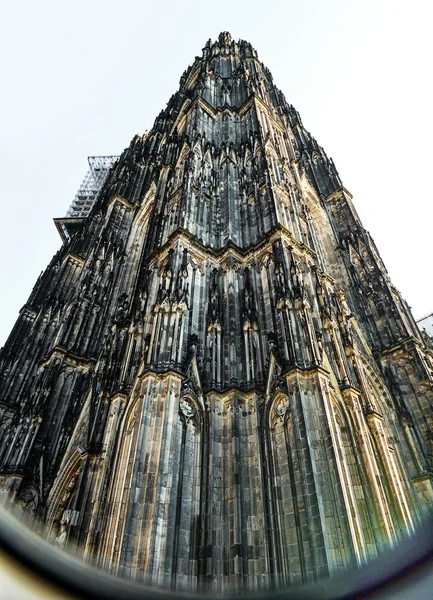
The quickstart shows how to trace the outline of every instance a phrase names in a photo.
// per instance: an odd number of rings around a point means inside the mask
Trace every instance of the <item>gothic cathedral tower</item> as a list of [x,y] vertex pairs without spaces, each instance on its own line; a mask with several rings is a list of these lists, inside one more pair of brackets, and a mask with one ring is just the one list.
[[415,531],[432,501],[433,359],[404,300],[392,284],[374,243],[362,224],[333,163],[303,125],[298,112],[288,104],[250,44],[222,33],[181,77],[180,86],[147,135],[136,136],[111,169],[89,212],[61,221],[66,241],[37,282],[0,356],[0,490],[25,513],[33,514],[56,543],[73,545],[78,553],[113,573],[154,584],[194,590],[260,589],[329,577],[350,566],[364,564]]

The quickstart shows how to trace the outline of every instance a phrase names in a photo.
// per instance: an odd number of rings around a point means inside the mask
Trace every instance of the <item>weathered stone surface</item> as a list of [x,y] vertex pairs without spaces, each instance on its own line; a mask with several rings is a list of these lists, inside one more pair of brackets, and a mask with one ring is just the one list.
[[255,589],[313,581],[370,560],[414,531],[432,504],[432,351],[426,347],[407,306],[391,282],[370,235],[365,231],[332,161],[305,128],[248,42],[234,42],[226,32],[203,49],[203,54],[182,76],[179,88],[148,134],[134,138],[111,172],[89,216],[55,256],[35,286],[0,356],[0,485],[3,495],[14,498],[19,509],[44,521],[49,536],[59,545],[70,542],[82,556],[119,575],[169,587],[217,591]]

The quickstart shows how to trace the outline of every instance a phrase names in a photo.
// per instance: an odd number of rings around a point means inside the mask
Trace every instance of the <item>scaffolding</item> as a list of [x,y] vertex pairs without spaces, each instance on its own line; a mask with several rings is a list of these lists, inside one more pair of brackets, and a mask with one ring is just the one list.
[[431,313],[417,321],[418,329],[419,327],[420,331],[425,331],[432,339],[433,337],[433,313]]
[[69,239],[73,232],[80,228],[83,221],[90,213],[94,205],[98,195],[104,184],[108,176],[111,169],[120,156],[90,156],[88,159],[89,168],[64,218],[55,218],[54,222],[64,242]]

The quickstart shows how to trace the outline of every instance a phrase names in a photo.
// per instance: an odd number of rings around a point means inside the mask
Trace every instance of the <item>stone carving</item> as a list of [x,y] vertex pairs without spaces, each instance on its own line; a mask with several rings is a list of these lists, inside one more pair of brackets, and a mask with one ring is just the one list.
[[281,396],[274,404],[274,411],[278,418],[284,423],[287,419],[289,415],[290,410],[289,401],[287,397]]
[[124,293],[119,296],[116,313],[115,319],[120,322],[121,321],[126,317],[129,305],[128,294]]
[[188,400],[184,397],[182,397],[179,403],[179,407],[180,413],[184,416],[186,421],[187,421],[192,418],[192,417],[195,413],[195,410],[190,401]]
[[34,513],[38,505],[38,494],[36,490],[32,487],[26,487],[20,492],[19,496],[18,503],[22,510],[29,512]]
[[[405,523],[417,522],[433,492],[413,488],[414,452],[420,465],[433,455],[431,397],[432,353],[390,280],[372,240],[354,211],[352,200],[333,163],[277,87],[252,46],[223,32],[182,75],[179,89],[157,117],[152,131],[134,137],[99,188],[93,210],[81,220],[39,279],[0,355],[0,491],[17,497],[23,508],[45,514],[45,499],[57,497],[46,516],[47,528],[58,531],[57,543],[63,545],[71,532],[111,570],[120,567],[134,578],[218,595],[233,586],[238,594],[269,590],[278,580],[288,584],[313,580],[348,565],[363,564],[390,543],[388,532],[404,533]],[[369,424],[381,409],[385,440],[397,438],[399,455],[391,473],[386,446],[369,446]],[[76,451],[88,461],[79,478],[65,466]],[[115,414],[113,400],[121,392],[125,410]],[[336,397],[341,419],[332,412]],[[347,420],[339,398],[346,397]],[[365,516],[365,496],[373,516]],[[379,479],[387,493],[378,491]],[[319,380],[328,380],[318,392]]]

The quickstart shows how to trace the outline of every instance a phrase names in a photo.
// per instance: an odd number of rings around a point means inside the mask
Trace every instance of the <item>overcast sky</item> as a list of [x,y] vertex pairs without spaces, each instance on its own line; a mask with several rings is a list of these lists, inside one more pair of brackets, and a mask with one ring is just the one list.
[[208,38],[215,39],[221,31],[229,30],[234,38],[250,40],[289,102],[299,110],[305,126],[333,158],[345,186],[352,193],[358,213],[375,240],[392,279],[419,318],[433,310],[431,247],[433,217],[431,177],[433,127],[431,78],[433,2],[428,1],[346,0],[216,1],[150,2],[137,0],[53,2],[10,2],[3,8],[0,40],[2,93],[0,97],[0,174],[1,178],[0,267],[0,346],[4,343],[37,278],[62,243],[51,219],[64,216],[85,174],[88,155],[119,154],[134,135],[148,129],[177,88],[181,74],[200,52]]

